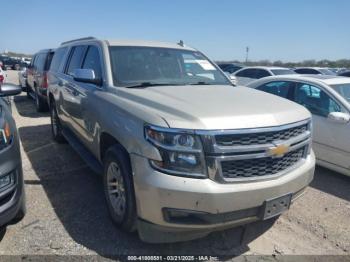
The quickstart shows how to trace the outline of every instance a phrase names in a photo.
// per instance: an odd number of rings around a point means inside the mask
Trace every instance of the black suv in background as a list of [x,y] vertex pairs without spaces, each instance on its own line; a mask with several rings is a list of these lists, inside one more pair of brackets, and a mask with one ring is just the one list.
[[15,122],[11,113],[9,100],[6,97],[15,95],[21,93],[21,87],[11,84],[4,84],[0,86],[0,229],[3,229],[7,224],[16,222],[23,218],[25,211],[25,203],[24,186],[20,148],[19,138]]
[[26,89],[28,97],[32,97],[35,101],[37,111],[39,112],[48,111],[47,96],[47,89],[48,85],[47,72],[49,70],[52,58],[54,54],[54,49],[46,49],[42,50],[35,54],[27,70],[27,87]]

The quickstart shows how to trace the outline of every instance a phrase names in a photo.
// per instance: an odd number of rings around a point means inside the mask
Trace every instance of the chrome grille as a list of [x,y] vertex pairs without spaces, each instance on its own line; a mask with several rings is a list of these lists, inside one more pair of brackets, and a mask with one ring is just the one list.
[[305,151],[305,147],[296,150],[288,153],[280,158],[265,157],[263,158],[249,159],[229,161],[221,161],[222,174],[224,178],[242,178],[259,177],[269,175],[273,175],[278,173],[294,165],[300,161],[303,157]]
[[290,139],[306,132],[308,128],[307,124],[291,128],[278,131],[264,132],[259,133],[229,134],[216,135],[215,138],[217,145],[222,146],[238,146],[253,145],[266,144],[271,143],[275,141],[284,140]]
[[[208,174],[211,179],[221,183],[233,183],[237,181],[264,179],[265,176],[277,176],[283,174],[283,171],[296,165],[306,158],[310,152],[311,142],[311,120],[308,119],[303,121],[281,126],[261,128],[230,130],[204,131],[198,133],[201,137],[205,153],[206,162],[208,167]],[[288,149],[284,154],[280,155],[275,150],[281,146]]]

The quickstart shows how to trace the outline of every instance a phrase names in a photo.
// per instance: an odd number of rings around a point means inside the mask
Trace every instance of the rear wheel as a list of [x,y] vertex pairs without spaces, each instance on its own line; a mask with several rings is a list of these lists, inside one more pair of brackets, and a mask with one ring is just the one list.
[[37,90],[35,93],[35,103],[37,112],[42,112],[47,111],[47,107],[48,107],[46,102],[39,96]]
[[136,228],[136,208],[134,190],[130,162],[126,151],[120,145],[113,145],[106,153],[104,161],[104,190],[108,208],[113,222],[122,229],[128,232],[133,232]]
[[62,127],[60,121],[58,117],[56,106],[54,102],[51,102],[50,110],[51,126],[52,136],[55,141],[59,143],[63,143],[66,141],[63,135],[62,134]]

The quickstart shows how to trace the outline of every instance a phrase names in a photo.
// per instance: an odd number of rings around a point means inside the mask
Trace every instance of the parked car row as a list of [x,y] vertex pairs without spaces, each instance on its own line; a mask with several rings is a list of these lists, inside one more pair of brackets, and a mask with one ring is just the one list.
[[231,75],[231,77],[236,84],[237,85],[246,85],[255,80],[270,76],[279,75],[292,75],[296,74],[319,75],[337,75],[337,71],[342,76],[349,76],[350,72],[342,69],[336,70],[330,68],[312,67],[285,68],[281,67],[259,66],[248,66],[240,65],[232,63],[219,63],[218,66],[226,73]]
[[27,66],[28,65],[27,60],[17,59],[12,58],[7,56],[0,55],[0,64],[3,70],[9,69],[18,70],[22,68]]

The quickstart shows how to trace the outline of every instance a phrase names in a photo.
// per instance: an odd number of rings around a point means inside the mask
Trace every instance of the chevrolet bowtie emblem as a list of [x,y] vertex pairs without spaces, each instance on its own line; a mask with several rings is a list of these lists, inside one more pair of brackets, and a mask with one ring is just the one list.
[[269,155],[273,157],[281,157],[286,154],[289,150],[289,145],[287,145],[281,144],[283,145],[278,145],[274,147],[269,149],[268,152]]

